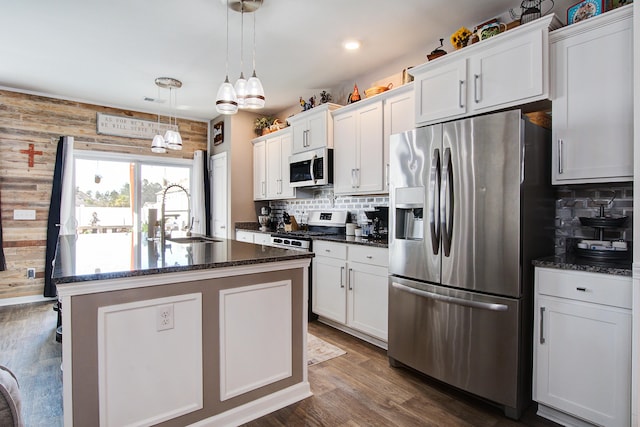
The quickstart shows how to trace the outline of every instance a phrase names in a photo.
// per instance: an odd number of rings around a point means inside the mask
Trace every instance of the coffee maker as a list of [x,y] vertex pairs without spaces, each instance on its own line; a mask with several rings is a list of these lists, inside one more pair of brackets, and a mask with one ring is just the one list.
[[382,241],[388,241],[388,207],[379,206],[374,208],[376,209],[372,211],[365,211],[368,221],[371,225],[371,231],[367,237],[369,240]]

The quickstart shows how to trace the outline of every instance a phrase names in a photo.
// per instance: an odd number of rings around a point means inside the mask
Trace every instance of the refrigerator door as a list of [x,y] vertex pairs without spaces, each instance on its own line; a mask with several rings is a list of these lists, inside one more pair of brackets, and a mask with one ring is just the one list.
[[522,122],[519,111],[511,111],[443,124],[442,134],[442,180],[440,199],[440,218],[443,244],[442,271],[441,283],[444,285],[487,293],[515,297],[521,297],[520,258],[521,253],[520,238],[520,200],[523,147],[521,134]]
[[452,289],[390,276],[389,296],[389,330],[388,355],[392,365],[399,362],[437,379],[505,406],[507,413],[516,413],[522,404],[521,398],[524,378],[518,375],[518,363],[521,344],[518,331],[520,323],[521,300],[483,295],[477,293]]
[[390,162],[389,197],[390,201],[389,216],[389,247],[391,256],[389,262],[389,273],[427,281],[440,282],[440,247],[439,194],[441,163],[442,125],[433,125],[390,136]]

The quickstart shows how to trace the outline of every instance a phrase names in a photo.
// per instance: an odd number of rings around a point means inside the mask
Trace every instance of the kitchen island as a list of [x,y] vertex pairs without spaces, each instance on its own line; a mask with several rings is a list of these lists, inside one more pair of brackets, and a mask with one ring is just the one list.
[[54,270],[54,278],[63,310],[63,371],[64,425],[160,425],[164,426],[207,425],[237,425],[310,396],[306,362],[307,270],[312,254],[223,239],[176,239],[163,242],[130,233],[119,235],[96,235],[60,236]]

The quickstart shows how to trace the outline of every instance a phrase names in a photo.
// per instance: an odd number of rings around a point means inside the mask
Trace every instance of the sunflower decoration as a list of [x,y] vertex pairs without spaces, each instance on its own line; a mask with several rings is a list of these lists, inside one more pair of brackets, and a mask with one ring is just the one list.
[[451,43],[455,49],[460,49],[466,46],[472,34],[467,28],[463,26],[461,28],[451,35],[450,39]]

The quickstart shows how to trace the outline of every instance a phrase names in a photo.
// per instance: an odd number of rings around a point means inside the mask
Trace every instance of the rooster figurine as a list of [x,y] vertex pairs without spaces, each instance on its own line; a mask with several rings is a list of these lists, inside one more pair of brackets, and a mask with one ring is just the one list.
[[350,95],[349,93],[348,100],[347,98],[348,103],[353,103],[358,101],[361,100],[361,97],[358,90],[357,84],[354,84],[354,89],[352,93]]

